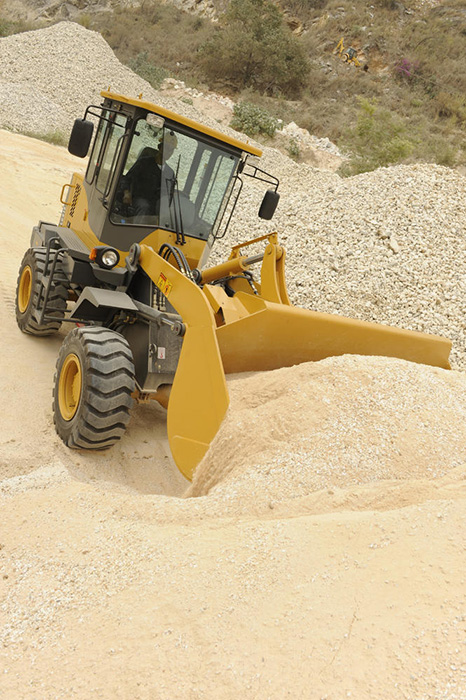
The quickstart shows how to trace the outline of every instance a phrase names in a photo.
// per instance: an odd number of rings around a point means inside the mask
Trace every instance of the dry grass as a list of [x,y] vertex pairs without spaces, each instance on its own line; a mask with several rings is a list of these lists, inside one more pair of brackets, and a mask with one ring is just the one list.
[[[466,13],[463,0],[454,0],[432,7],[426,4],[409,14],[395,0],[374,0],[370,5],[358,0],[348,3],[337,0],[286,0],[282,4],[290,15],[299,19],[306,29],[299,40],[309,62],[307,77],[300,95],[293,102],[280,95],[267,96],[251,89],[242,90],[232,81],[223,81],[222,90],[236,100],[256,104],[276,118],[296,122],[318,136],[327,136],[341,148],[354,150],[356,167],[377,167],[377,156],[368,156],[369,150],[377,152],[379,143],[368,138],[363,144],[357,134],[362,118],[361,101],[367,100],[377,106],[370,132],[378,138],[385,133],[376,120],[388,119],[390,124],[402,123],[405,139],[411,147],[397,151],[397,162],[429,161],[453,166],[466,163],[466,73],[464,69],[464,50],[466,31]],[[82,15],[80,21],[90,28],[101,32],[121,61],[134,68],[155,85],[168,73],[202,89],[219,89],[218,83],[209,76],[201,60],[201,47],[214,37],[218,27],[206,19],[180,11],[172,4],[153,0],[136,9],[115,10],[112,14]],[[346,48],[352,45],[358,52],[360,67],[344,63],[334,50],[342,37]],[[0,35],[25,29],[5,18],[0,1]],[[238,52],[243,44],[238,36]]]
[[96,15],[92,28],[100,32],[122,62],[129,65],[136,60],[138,56],[145,55],[145,64],[151,64],[154,70],[164,71],[169,74],[192,83],[202,83],[202,76],[197,67],[197,55],[200,47],[212,34],[213,29],[211,23],[203,18],[182,12],[172,5],[155,2],[150,4],[144,3],[140,8],[117,10],[109,16],[101,17]]

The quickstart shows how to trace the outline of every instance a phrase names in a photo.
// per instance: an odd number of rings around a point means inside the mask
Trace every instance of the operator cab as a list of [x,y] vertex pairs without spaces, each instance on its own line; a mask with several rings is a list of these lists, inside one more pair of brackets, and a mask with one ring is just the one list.
[[155,229],[176,235],[176,244],[184,246],[187,237],[211,244],[215,239],[224,236],[242,186],[241,174],[258,178],[274,186],[266,194],[259,213],[262,218],[270,219],[278,202],[278,180],[248,162],[248,156],[261,156],[261,150],[147,102],[103,92],[103,105],[88,107],[83,120],[76,120],[69,142],[70,152],[81,157],[86,157],[93,135],[93,123],[85,118],[89,114],[99,119],[84,181],[88,203],[89,225],[99,240],[127,251],[132,243],[144,241]]

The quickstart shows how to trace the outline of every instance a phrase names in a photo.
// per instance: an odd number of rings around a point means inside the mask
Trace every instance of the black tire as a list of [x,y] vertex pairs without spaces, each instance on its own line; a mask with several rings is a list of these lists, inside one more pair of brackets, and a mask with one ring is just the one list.
[[133,403],[132,394],[135,388],[134,369],[132,353],[126,339],[117,332],[100,327],[80,327],[70,332],[62,344],[57,361],[54,382],[54,395],[53,408],[55,428],[58,434],[69,448],[101,450],[109,448],[119,440],[124,433],[130,418],[130,410]]
[[45,248],[31,248],[25,253],[20,267],[17,284],[15,301],[16,321],[22,332],[38,336],[47,336],[56,333],[60,327],[65,315],[68,292],[67,288],[62,284],[54,285],[50,291],[48,304],[55,309],[49,313],[57,320],[49,320],[39,324],[34,315],[38,309],[39,295],[43,286],[42,282],[45,277],[46,252]]

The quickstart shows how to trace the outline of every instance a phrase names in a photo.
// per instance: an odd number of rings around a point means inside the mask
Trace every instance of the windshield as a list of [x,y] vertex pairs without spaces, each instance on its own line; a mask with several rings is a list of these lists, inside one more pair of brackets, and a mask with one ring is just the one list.
[[236,169],[239,157],[167,126],[158,128],[151,125],[141,118],[137,123],[128,154],[117,189],[111,212],[112,223],[159,227],[203,239],[207,239],[211,233],[215,233],[220,221]]

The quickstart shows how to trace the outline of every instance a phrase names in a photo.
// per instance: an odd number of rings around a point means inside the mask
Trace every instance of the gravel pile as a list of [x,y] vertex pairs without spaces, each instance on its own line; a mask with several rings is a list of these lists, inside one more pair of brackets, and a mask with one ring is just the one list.
[[46,132],[57,129],[68,133],[76,117],[82,117],[85,109],[89,103],[97,104],[101,102],[100,92],[105,89],[135,97],[142,93],[145,99],[152,100],[166,108],[173,109],[195,119],[210,122],[211,126],[219,127],[214,119],[206,119],[191,105],[179,102],[154,89],[144,80],[119,62],[112,50],[99,33],[88,30],[78,24],[64,21],[46,28],[14,35],[0,39],[0,63],[2,70],[0,77],[0,87],[2,99],[0,106],[0,126],[14,130]]
[[269,372],[233,376],[229,381],[230,407],[225,420],[195,474],[188,496],[209,496],[209,509],[214,501],[231,504],[233,510],[269,507],[327,489],[349,489],[386,481],[440,479],[456,467],[466,465],[466,373],[439,369],[391,358],[351,356],[347,355]]
[[[258,221],[257,212],[264,187],[246,183],[236,217],[226,238],[217,245],[212,261],[222,259],[232,244],[275,230],[287,251],[287,273],[289,293],[293,303],[316,310],[349,316],[447,336],[453,340],[452,362],[455,367],[466,368],[466,179],[457,172],[435,165],[396,166],[346,179],[293,161],[274,149],[265,148],[262,167],[280,177],[281,201],[273,223]],[[74,23],[63,22],[48,28],[0,39],[0,126],[16,130],[43,131],[57,129],[68,131],[75,117],[81,116],[88,103],[99,103],[99,90],[107,88],[130,95],[144,94],[145,98],[217,128],[222,127],[191,106],[155,91],[147,83],[121,64],[101,36]]]
[[[266,166],[280,175],[281,201],[272,224],[286,248],[288,289],[292,303],[311,309],[447,336],[453,341],[451,360],[456,368],[466,368],[466,178],[455,171],[434,165],[395,166],[346,179],[289,162],[268,151],[265,156]],[[257,201],[249,194],[249,208],[246,201],[228,236],[233,241],[253,237],[265,231],[254,215]]]

